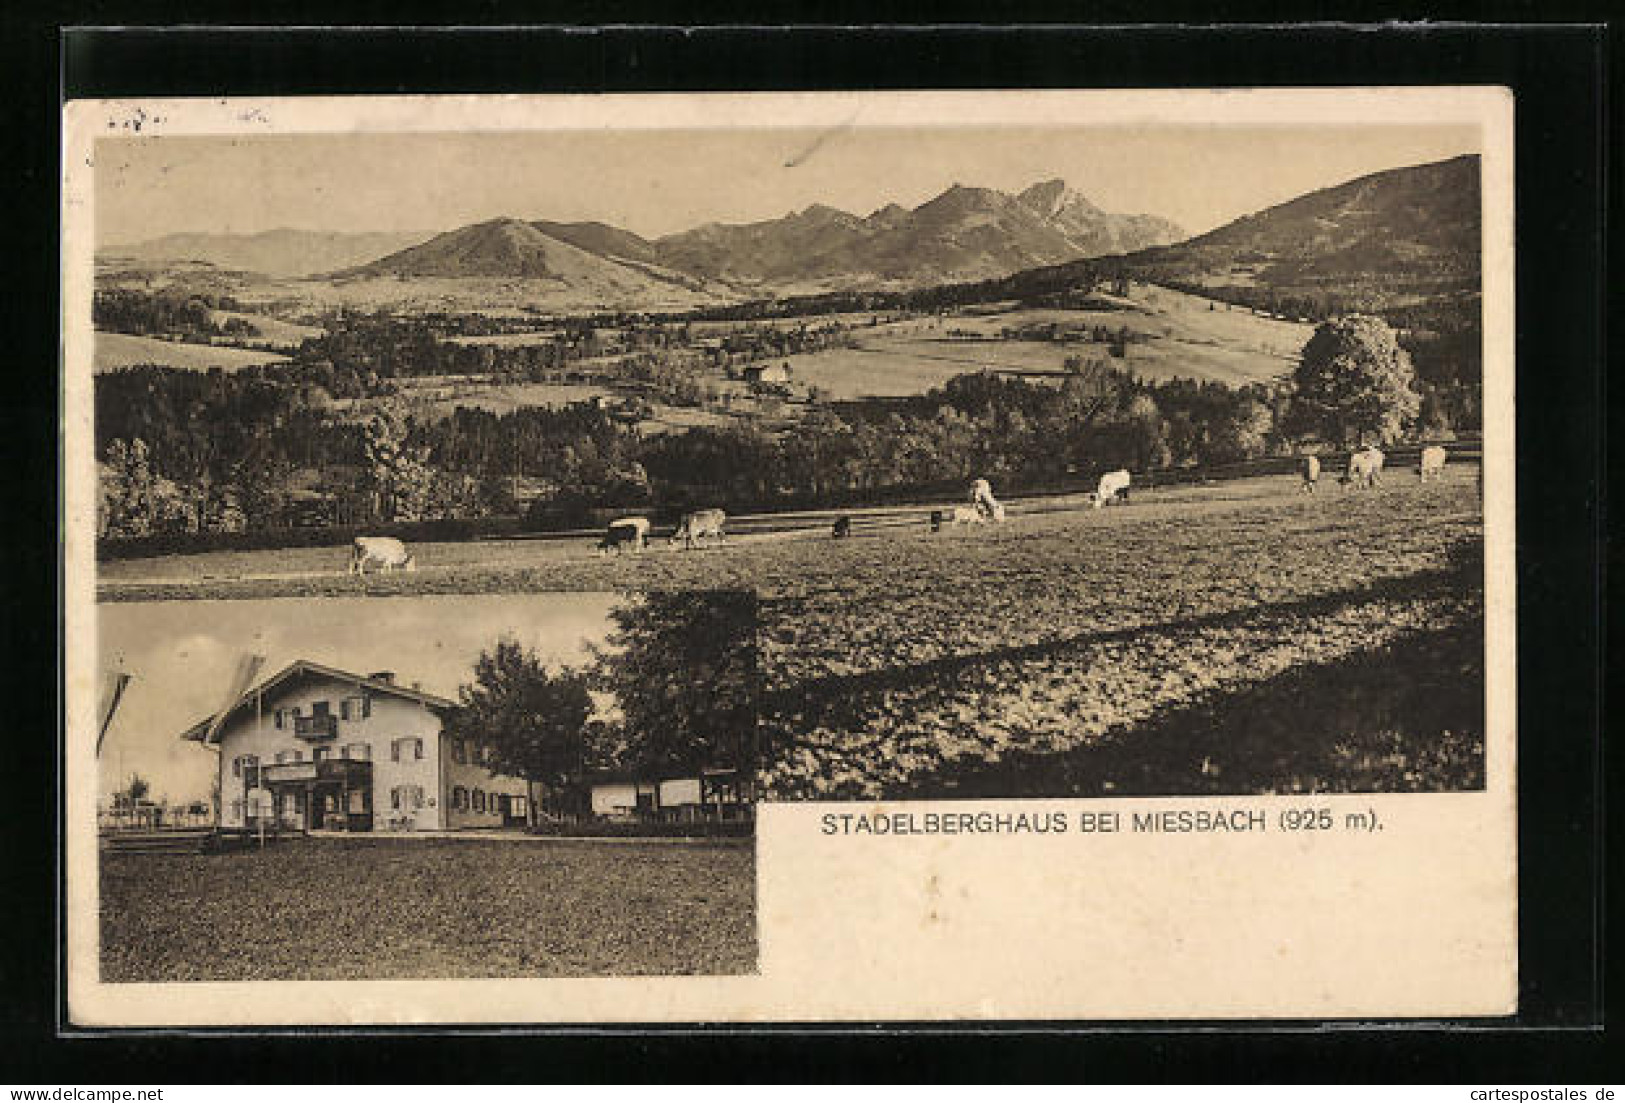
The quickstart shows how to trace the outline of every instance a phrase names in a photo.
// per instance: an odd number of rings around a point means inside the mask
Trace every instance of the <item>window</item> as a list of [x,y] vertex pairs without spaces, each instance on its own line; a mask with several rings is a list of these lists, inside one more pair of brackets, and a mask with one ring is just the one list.
[[454,760],[458,765],[467,764],[467,749],[465,741],[460,739],[452,740],[452,751]]
[[297,749],[292,752],[292,760],[295,762],[300,762],[304,761],[304,753],[302,749]]
[[522,818],[526,815],[526,798],[521,796],[514,796],[510,798],[510,812],[513,817]]
[[231,814],[234,819],[240,820],[244,818],[245,810],[245,801],[240,798],[231,800]]
[[331,748],[322,747],[313,749],[313,761],[319,763],[329,759],[331,752]]
[[474,811],[482,813],[486,811],[486,795],[484,791],[476,788],[473,792],[473,797]]
[[420,760],[424,758],[424,742],[422,738],[413,739],[414,751],[414,758]]
[[278,764],[284,764],[292,760],[292,752],[284,750],[276,752],[274,761]]
[[343,758],[361,761],[370,760],[370,743],[353,743],[344,745],[341,749],[341,754]]
[[241,778],[243,771],[243,756],[238,756],[232,760],[232,776],[235,778]]
[[467,810],[469,803],[469,795],[467,789],[461,786],[458,786],[453,788],[452,801],[454,809],[462,811]]
[[401,761],[401,740],[397,739],[391,741],[391,760],[397,762]]
[[286,727],[285,716],[285,710],[279,708],[274,711],[273,718],[273,726],[277,729],[283,729]]
[[370,698],[359,695],[345,698],[341,701],[340,710],[341,718],[346,721],[358,721],[370,716]]
[[325,700],[312,702],[312,718],[323,719],[330,715],[330,703]]
[[365,814],[366,794],[364,790],[353,789],[348,792],[348,812],[353,815]]

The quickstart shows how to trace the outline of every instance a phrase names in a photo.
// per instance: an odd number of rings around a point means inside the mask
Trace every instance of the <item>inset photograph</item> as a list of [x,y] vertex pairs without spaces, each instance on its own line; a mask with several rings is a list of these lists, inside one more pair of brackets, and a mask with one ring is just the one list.
[[747,591],[541,593],[439,597],[103,604],[98,611],[104,691],[97,753],[101,980],[111,982],[742,974],[757,969],[755,838],[758,688],[756,596]]

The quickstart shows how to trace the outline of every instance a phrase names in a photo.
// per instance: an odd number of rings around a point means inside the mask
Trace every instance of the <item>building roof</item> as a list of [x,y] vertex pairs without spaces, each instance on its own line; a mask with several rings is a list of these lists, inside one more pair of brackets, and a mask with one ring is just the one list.
[[[221,730],[241,711],[253,706],[254,702],[277,692],[286,685],[302,677],[311,676],[352,683],[356,686],[378,694],[395,696],[418,702],[431,709],[442,710],[456,707],[456,703],[443,697],[400,685],[390,681],[353,673],[300,658],[258,685],[249,689],[227,709],[220,726]],[[180,739],[203,742],[214,719],[212,715],[202,719],[181,734]]]

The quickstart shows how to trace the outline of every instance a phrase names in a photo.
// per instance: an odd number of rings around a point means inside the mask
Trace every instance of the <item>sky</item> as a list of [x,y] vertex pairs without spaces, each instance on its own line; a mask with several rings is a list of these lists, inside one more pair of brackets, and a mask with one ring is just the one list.
[[1378,171],[1480,152],[1479,131],[1471,126],[1185,126],[1161,125],[1028,128],[868,127],[683,130],[586,130],[538,132],[103,138],[95,144],[97,245],[108,248],[178,232],[254,233],[282,227],[328,231],[440,231],[496,217],[606,222],[652,238],[710,222],[757,222],[820,202],[863,216],[893,201],[912,208],[956,183],[1013,191],[1059,176],[1105,211],[1166,216],[1195,235],[1292,197]]
[[558,593],[443,597],[288,599],[252,601],[196,601],[104,604],[98,607],[100,667],[132,675],[101,752],[99,795],[113,792],[135,771],[151,783],[153,797],[206,800],[216,761],[214,753],[178,735],[222,707],[238,662],[247,652],[266,656],[256,685],[301,658],[356,673],[393,670],[399,682],[455,700],[461,685],[472,681],[475,659],[505,634],[517,639],[550,666],[584,664],[587,642],[601,642],[610,630],[608,611],[622,599],[616,593]]

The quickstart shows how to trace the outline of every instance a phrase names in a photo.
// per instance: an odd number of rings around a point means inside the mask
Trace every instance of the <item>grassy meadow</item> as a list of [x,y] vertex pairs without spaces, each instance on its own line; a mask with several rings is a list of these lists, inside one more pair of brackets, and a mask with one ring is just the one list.
[[287,840],[259,850],[204,855],[105,853],[101,856],[101,979],[106,982],[563,977],[750,973],[756,969],[755,874],[753,840],[688,843],[590,843],[548,840],[371,839],[364,837]]

